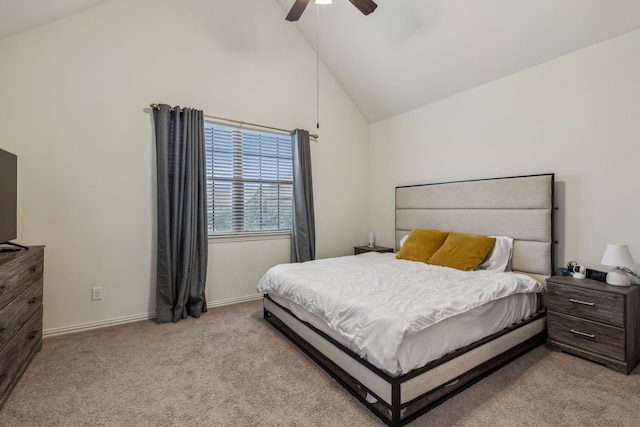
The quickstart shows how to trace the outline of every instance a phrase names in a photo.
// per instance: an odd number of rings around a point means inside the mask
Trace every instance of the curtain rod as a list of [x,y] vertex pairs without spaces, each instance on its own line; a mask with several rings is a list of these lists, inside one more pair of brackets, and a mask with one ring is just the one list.
[[[274,127],[256,124],[242,121],[213,116],[208,115],[204,115],[204,117],[212,119],[235,123],[245,125],[262,128],[280,131],[290,133],[294,131]],[[159,109],[159,105],[154,103],[149,105],[153,109]],[[318,134],[309,134],[310,138],[318,139]],[[171,106],[171,112],[176,110]]]

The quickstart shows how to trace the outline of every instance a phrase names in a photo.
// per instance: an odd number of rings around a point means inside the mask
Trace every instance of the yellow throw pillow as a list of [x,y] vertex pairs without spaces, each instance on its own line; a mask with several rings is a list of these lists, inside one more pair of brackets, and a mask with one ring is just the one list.
[[428,259],[427,263],[442,266],[449,267],[465,271],[473,271],[485,258],[494,245],[496,240],[495,238],[491,237],[450,232],[447,238],[440,248]]
[[449,233],[447,232],[436,230],[413,229],[410,233],[395,258],[415,261],[426,262],[441,246]]

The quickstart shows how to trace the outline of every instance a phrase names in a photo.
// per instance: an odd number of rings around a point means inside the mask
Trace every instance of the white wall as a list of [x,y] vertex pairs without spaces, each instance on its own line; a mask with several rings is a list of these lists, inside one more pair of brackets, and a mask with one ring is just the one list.
[[[316,130],[315,53],[293,25],[283,20],[286,13],[275,1],[249,0],[113,0],[93,9],[0,41],[0,146],[19,156],[19,205],[18,244],[45,244],[44,332],[54,333],[129,319],[143,318],[154,311],[155,245],[154,146],[149,103],[165,103],[202,109],[207,114],[290,129],[301,127],[320,134],[320,142],[312,144],[317,227],[317,256],[322,257],[352,253],[352,245],[366,243],[368,195],[368,125],[324,67],[321,71],[321,129]],[[289,260],[289,240],[211,243],[207,299],[213,305],[254,297],[256,283],[269,266]],[[104,300],[91,302],[90,287],[103,286]]]
[[[316,130],[315,54],[293,25],[282,19],[286,12],[277,3],[258,0],[113,0],[93,9],[0,41],[0,147],[19,155],[19,205],[18,244],[46,244],[45,279],[45,332],[53,333],[147,316],[154,311],[155,244],[154,149],[149,103],[160,102],[203,109],[208,114],[287,128],[301,127],[320,134],[320,141],[312,145],[319,258],[351,253],[353,244],[365,244],[367,231],[375,231],[378,244],[393,245],[393,202],[395,185],[475,178],[555,172],[561,211],[559,263],[574,259],[596,269],[606,242],[628,243],[635,258],[640,261],[640,230],[636,222],[639,205],[636,170],[640,150],[640,31],[633,32],[397,117],[368,126],[331,75],[321,67],[321,129]],[[207,299],[214,305],[255,297],[255,283],[269,266],[289,259],[289,240],[211,243]],[[104,300],[91,302],[90,287],[103,286]]]
[[377,233],[381,244],[393,246],[394,204],[394,187],[400,185],[555,172],[559,211],[557,264],[562,265],[570,260],[576,260],[590,268],[609,270],[598,263],[607,243],[627,243],[636,262],[640,261],[640,229],[638,222],[640,203],[637,171],[640,153],[640,30],[559,58],[483,86],[371,125],[370,227]]

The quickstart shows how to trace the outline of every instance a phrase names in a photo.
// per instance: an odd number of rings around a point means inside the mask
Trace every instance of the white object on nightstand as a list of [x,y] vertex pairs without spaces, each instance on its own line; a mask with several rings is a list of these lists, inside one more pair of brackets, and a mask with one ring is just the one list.
[[577,265],[574,267],[574,271],[572,275],[572,276],[577,279],[582,279],[586,278],[586,267],[585,267],[581,265]]
[[609,271],[606,278],[607,284],[617,286],[630,286],[633,276],[633,282],[639,284],[638,277],[633,271],[629,269],[630,266],[635,267],[635,262],[632,257],[628,248],[627,245],[613,244],[608,244],[603,255],[601,263],[603,265],[616,267]]

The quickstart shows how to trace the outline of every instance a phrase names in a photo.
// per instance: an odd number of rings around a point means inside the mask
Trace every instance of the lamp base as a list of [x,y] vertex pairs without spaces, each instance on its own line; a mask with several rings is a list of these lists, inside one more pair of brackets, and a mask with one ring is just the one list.
[[630,286],[631,281],[628,274],[623,270],[615,268],[607,273],[606,279],[606,283],[610,285],[617,286]]

